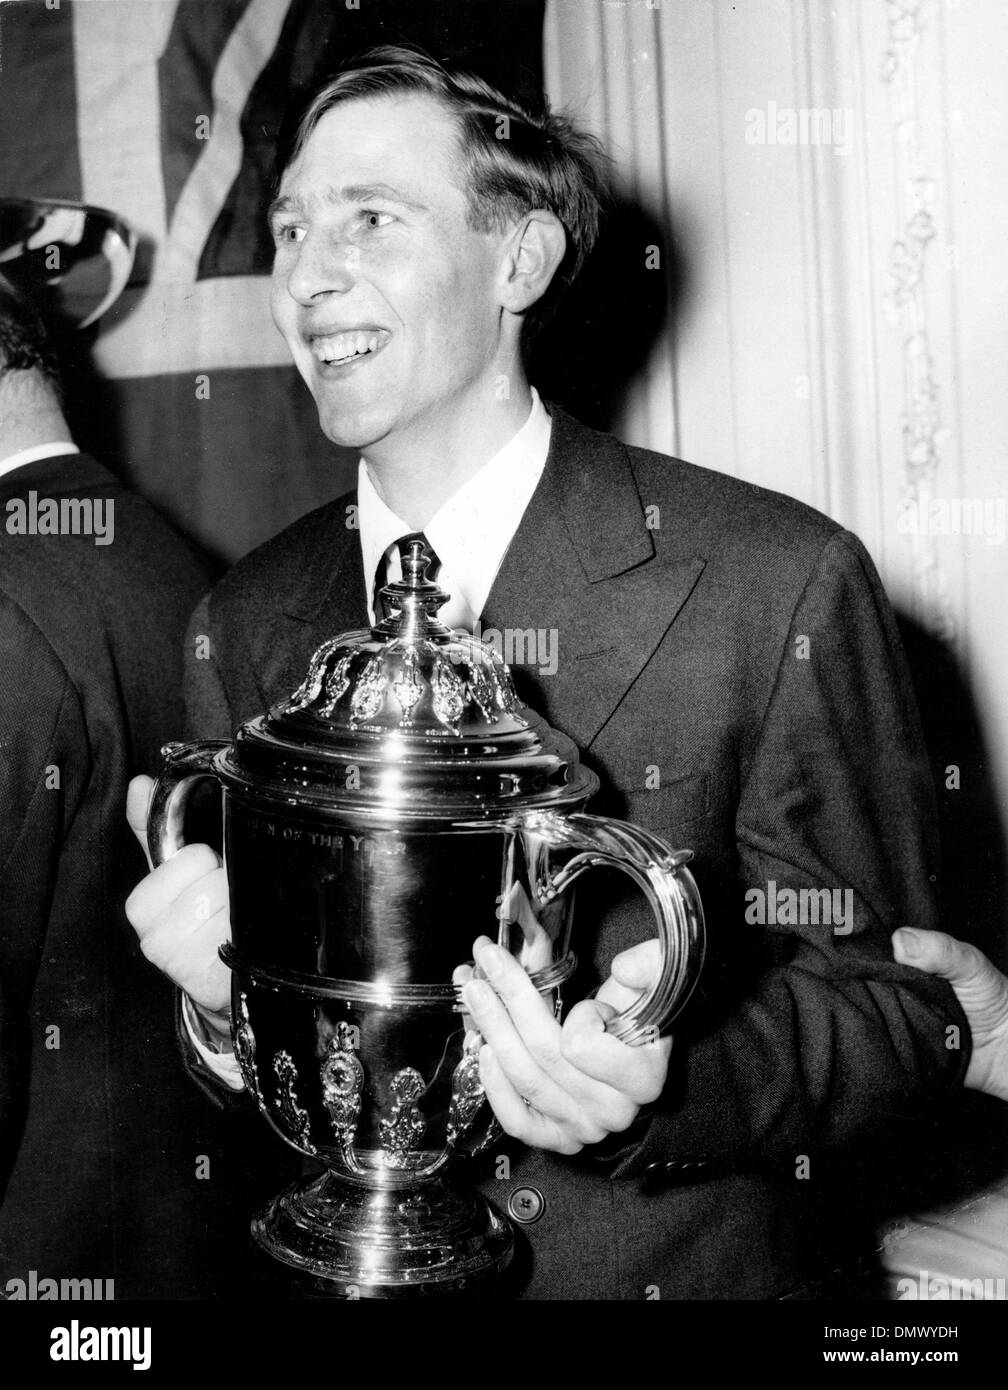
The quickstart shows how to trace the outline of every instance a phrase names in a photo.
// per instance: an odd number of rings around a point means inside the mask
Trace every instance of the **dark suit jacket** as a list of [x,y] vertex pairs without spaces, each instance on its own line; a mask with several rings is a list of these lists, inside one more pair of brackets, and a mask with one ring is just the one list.
[[[893,617],[869,557],[855,537],[798,501],[595,434],[555,408],[552,443],[543,477],[504,561],[482,617],[483,627],[556,629],[559,671],[515,670],[519,693],[576,743],[603,783],[591,810],[630,818],[695,853],[694,870],[705,904],[710,948],[701,991],[678,1026],[667,1091],[629,1134],[572,1159],[515,1148],[506,1164],[489,1164],[484,1190],[502,1205],[518,1186],[535,1186],[546,1198],[543,1217],[525,1229],[526,1297],[763,1297],[822,1293],[847,1256],[855,1194],[843,1153],[926,1108],[964,1072],[969,1046],[964,1019],[947,986],[893,964],[888,936],[899,924],[936,925],[934,812],[916,714]],[[213,660],[190,662],[189,719],[194,733],[220,736],[295,688],[316,645],[339,630],[367,624],[359,535],[347,525],[349,496],[312,513],[237,565],[196,614],[193,630],[210,636]],[[652,932],[640,902],[619,875],[602,876],[581,894],[575,945],[590,961],[585,986],[604,975],[613,953]],[[745,922],[745,890],[784,886],[852,889],[855,919],[848,935],[821,925],[752,925]],[[962,1048],[946,1046],[948,1026],[960,1029]]]
[[[0,1194],[0,1293],[15,1279],[113,1279],[116,1297],[191,1296],[207,1290],[208,1218],[229,1191],[213,1117],[178,1072],[171,988],[142,957],[121,906],[146,866],[124,818],[126,783],[132,773],[156,769],[160,744],[181,726],[181,644],[187,616],[209,580],[208,571],[158,515],[90,457],[67,456],[39,461],[0,478],[0,995],[3,999]],[[97,547],[91,535],[12,535],[7,504],[33,491],[42,499],[96,498],[114,501],[113,543]],[[200,1153],[209,1157],[209,1177],[198,1177]]]

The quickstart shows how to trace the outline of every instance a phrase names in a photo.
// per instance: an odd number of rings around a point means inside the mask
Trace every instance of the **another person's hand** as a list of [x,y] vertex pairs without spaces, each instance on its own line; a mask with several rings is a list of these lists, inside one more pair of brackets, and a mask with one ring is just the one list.
[[1008,1100],[1008,979],[976,948],[942,933],[904,928],[894,933],[892,940],[895,961],[943,978],[950,983],[968,1020],[972,1036],[972,1055],[964,1082],[965,1086]]
[[640,997],[656,978],[660,959],[658,941],[649,941],[620,954],[612,961],[611,974],[594,998],[575,1005],[561,1027],[549,1003],[536,991],[524,969],[511,955],[483,936],[474,944],[474,957],[483,979],[466,966],[454,974],[473,1022],[486,1040],[480,1052],[480,1075],[490,1104],[505,1132],[532,1147],[569,1154],[629,1128],[644,1105],[657,1099],[665,1083],[672,1041],[664,1037],[631,1047],[605,1032],[605,1020]]
[[[225,1034],[230,995],[230,973],[218,956],[218,947],[230,937],[228,883],[220,857],[206,844],[191,844],[152,871],[136,886],[125,904],[126,915],[138,935],[144,956],[190,996],[214,1031]],[[136,777],[130,784],[127,802],[127,818],[150,862],[147,841],[148,808],[154,784],[150,777]]]

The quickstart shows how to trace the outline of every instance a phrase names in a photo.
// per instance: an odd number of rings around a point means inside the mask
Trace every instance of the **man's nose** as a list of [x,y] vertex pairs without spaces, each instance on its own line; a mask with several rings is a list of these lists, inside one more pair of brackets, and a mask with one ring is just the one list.
[[288,275],[288,291],[300,303],[308,305],[322,293],[345,293],[353,285],[359,260],[359,250],[350,243],[326,234],[320,229],[311,229],[298,246],[298,255]]

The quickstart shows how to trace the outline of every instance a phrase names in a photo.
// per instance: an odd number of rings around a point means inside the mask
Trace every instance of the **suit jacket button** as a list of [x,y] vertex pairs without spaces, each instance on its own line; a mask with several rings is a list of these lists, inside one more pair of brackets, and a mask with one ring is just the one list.
[[545,1205],[544,1197],[538,1189],[531,1187],[522,1187],[514,1190],[509,1196],[507,1203],[507,1210],[512,1219],[521,1224],[532,1224],[542,1217]]

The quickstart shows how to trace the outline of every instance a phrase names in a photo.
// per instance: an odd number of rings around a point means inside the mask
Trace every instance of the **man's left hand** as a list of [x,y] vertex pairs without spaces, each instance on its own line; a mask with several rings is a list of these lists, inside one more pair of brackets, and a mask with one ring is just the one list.
[[480,1075],[489,1102],[505,1132],[532,1147],[570,1155],[629,1128],[643,1105],[658,1099],[665,1083],[672,1041],[661,1037],[634,1047],[619,1041],[605,1031],[606,1020],[634,1001],[656,980],[660,961],[659,942],[650,940],[613,958],[610,976],[593,999],[582,1001],[571,1010],[562,1026],[556,1021],[549,1001],[538,993],[518,960],[483,936],[474,944],[474,958],[484,979],[475,976],[468,966],[455,973],[473,1022],[485,1040],[480,1052]]

